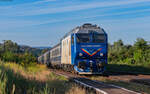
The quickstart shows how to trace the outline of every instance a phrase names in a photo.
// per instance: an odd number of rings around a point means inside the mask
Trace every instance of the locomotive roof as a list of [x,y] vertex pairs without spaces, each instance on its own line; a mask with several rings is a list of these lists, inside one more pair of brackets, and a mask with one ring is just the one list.
[[77,27],[73,29],[65,35],[62,39],[73,33],[89,33],[91,31],[95,31],[99,33],[104,34],[105,32],[103,29],[96,25],[92,25],[91,23],[86,23],[81,26],[77,26]]

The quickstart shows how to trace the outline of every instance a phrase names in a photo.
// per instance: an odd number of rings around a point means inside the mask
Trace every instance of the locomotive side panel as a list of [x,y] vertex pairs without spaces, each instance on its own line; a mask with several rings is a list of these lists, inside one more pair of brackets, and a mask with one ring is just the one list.
[[61,64],[71,64],[71,35],[70,35],[66,37],[61,41]]

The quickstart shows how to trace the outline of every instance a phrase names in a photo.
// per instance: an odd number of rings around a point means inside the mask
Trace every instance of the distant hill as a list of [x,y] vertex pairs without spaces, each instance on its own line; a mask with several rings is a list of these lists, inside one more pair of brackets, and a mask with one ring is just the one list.
[[37,56],[35,57],[39,56],[51,48],[52,47],[32,47],[25,45],[20,45],[20,50],[23,52],[27,52],[31,53],[35,56]]
[[0,43],[0,54],[4,52],[8,52],[7,51],[20,54],[23,54],[27,52],[32,54],[33,55],[37,57],[49,50],[51,47],[33,47],[26,45],[20,45],[10,40],[5,40],[4,43]]
[[52,47],[33,47],[31,48],[43,49],[50,49]]

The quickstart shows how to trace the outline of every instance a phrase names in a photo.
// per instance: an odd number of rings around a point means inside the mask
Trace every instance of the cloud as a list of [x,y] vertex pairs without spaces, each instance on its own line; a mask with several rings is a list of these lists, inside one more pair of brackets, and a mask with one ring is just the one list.
[[[121,15],[127,15],[129,16],[133,14],[137,14],[137,15],[144,12],[147,13],[145,12],[149,13],[150,11],[150,9],[130,10],[123,11],[119,11],[113,12],[114,11],[109,12],[112,8],[113,10],[122,8],[122,6],[113,8],[112,6],[121,5],[131,4],[136,3],[150,1],[150,0],[139,0],[141,1],[136,0],[128,1],[130,0],[126,1],[118,1],[117,3],[107,2],[103,2],[97,3],[95,2],[86,4],[74,5],[72,6],[70,5],[62,7],[54,8],[49,8],[37,10],[33,9],[33,10],[26,11],[22,11],[22,16],[28,16],[44,14],[49,13],[58,13],[63,12],[74,11],[79,10],[92,8],[99,7],[109,6],[111,8],[106,10],[105,9],[101,10],[100,10],[96,13],[92,15],[90,15],[79,13],[78,15],[74,15],[66,17],[65,16],[60,18],[51,18],[43,20],[41,18],[29,19],[25,20],[21,19],[17,19],[17,17],[8,19],[9,18],[2,19],[4,18],[0,18],[1,19],[0,24],[1,28],[0,28],[1,30],[4,29],[16,28],[25,27],[41,25],[46,24],[56,23],[65,22],[69,20],[70,21],[75,21],[79,20],[84,21],[82,20],[87,20],[91,21],[91,19],[96,18],[103,20],[101,21],[113,20],[117,20],[114,18],[108,19],[105,17],[109,17]],[[10,16],[15,15],[19,16],[21,12],[17,12],[13,14],[10,14]],[[130,5],[132,6],[127,6],[131,8],[132,8],[133,5]],[[8,7],[4,7],[8,9],[10,8]],[[46,1],[48,0],[45,0],[42,2]],[[47,1],[51,1],[53,0],[49,0]],[[4,11],[7,12],[8,14],[8,11]],[[136,5],[134,4],[134,5],[135,7]],[[37,2],[39,2],[38,0]],[[0,15],[2,15],[1,13]]]
[[[138,10],[128,11],[116,13],[105,13],[98,15],[88,15],[84,16],[82,15],[78,15],[74,17],[68,18],[69,17],[65,17],[61,19],[57,19],[53,18],[54,19],[50,18],[52,19],[40,20],[41,19],[37,20],[23,20],[13,19],[15,20],[9,19],[5,19],[1,20],[0,24],[1,28],[1,30],[3,29],[18,28],[25,27],[36,26],[46,24],[59,23],[68,21],[72,21],[73,22],[78,20],[81,21],[85,20],[92,21],[90,20],[94,18],[101,19],[102,22],[106,22],[108,23],[113,22],[119,20],[119,19],[111,18],[112,19],[107,19],[107,17],[109,17],[121,15],[129,15],[137,13],[138,14],[145,12],[150,12],[150,9],[144,9],[142,10]],[[136,23],[137,21],[135,20],[138,20],[135,18],[137,17],[133,18],[132,17],[132,21],[134,18]],[[140,17],[145,19],[142,20],[146,19],[146,17]],[[121,19],[122,20],[127,20],[125,19]]]
[[106,14],[104,13],[100,15],[88,16],[84,17],[84,19],[94,18],[99,17],[108,17],[109,15],[109,17],[113,16],[124,15],[128,15],[129,17],[129,14],[133,14],[138,13],[136,14],[140,13],[145,12],[149,13],[150,11],[150,9],[142,9],[144,10],[139,10],[127,11],[114,13]]
[[55,0],[41,0],[43,1],[38,1],[31,3],[34,4],[38,4],[50,2],[57,1]]
[[12,9],[12,8],[16,9],[21,8],[22,9],[26,7],[31,7],[32,8],[34,6],[39,6],[37,5],[42,4],[56,1],[58,0],[36,0],[36,1],[28,3],[24,3],[12,5],[5,6],[7,5],[3,6],[0,6],[1,11],[2,10],[5,9],[9,10],[7,9]]
[[[92,22],[95,24],[101,24],[102,28],[103,28],[109,33],[110,37],[109,39],[112,41],[116,40],[121,37],[122,38],[127,41],[130,41],[137,37],[142,35],[143,33],[144,38],[150,39],[149,38],[149,33],[148,33],[150,22],[149,23],[150,17],[150,8],[147,7],[150,5],[150,0],[95,0],[89,0],[84,2],[80,0],[73,0],[69,1],[65,0],[38,0],[30,3],[25,3],[13,5],[9,5],[1,6],[0,9],[1,13],[0,14],[0,33],[1,31],[0,39],[4,39],[6,38],[10,39],[14,39],[18,41],[22,41],[26,40],[25,44],[36,45],[34,44],[37,40],[37,45],[43,45],[48,44],[51,40],[55,40],[51,43],[55,43],[56,37],[58,37],[71,29],[76,25],[78,25],[85,22]],[[129,17],[124,19],[123,17]],[[80,11],[80,10],[84,10],[85,11]],[[61,13],[62,14],[57,14],[57,13]],[[45,39],[46,40],[41,40],[41,39]],[[50,37],[48,36],[53,35]],[[41,42],[44,41],[45,43]],[[119,34],[120,36],[117,35]],[[34,39],[33,37],[34,34]]]
[[[6,11],[5,9],[3,12],[3,9],[0,15],[15,16],[33,16],[38,15],[51,14],[58,13],[69,12],[83,10],[94,8],[97,8],[112,7],[124,5],[127,5],[139,3],[146,2],[150,1],[150,0],[121,0],[119,1],[115,0],[117,1],[112,0],[112,1],[95,2],[90,2],[79,4],[67,5],[67,2],[66,5],[60,6],[50,7],[52,6],[46,6],[41,8],[40,6],[35,7],[34,5],[33,7],[31,3],[31,5],[27,5],[23,7],[21,6],[8,9],[7,10],[8,11],[10,11],[6,13],[5,11]],[[41,3],[39,2],[43,3],[45,2],[45,3],[47,2],[52,1],[54,0],[46,0],[42,1],[38,1],[34,3]]]

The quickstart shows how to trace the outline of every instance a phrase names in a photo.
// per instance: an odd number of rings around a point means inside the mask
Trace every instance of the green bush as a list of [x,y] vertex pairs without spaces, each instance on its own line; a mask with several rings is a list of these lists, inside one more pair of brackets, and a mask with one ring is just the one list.
[[150,45],[145,40],[141,38],[137,38],[136,43],[135,41],[134,45],[124,45],[123,41],[121,40],[119,40],[112,45],[109,44],[108,51],[109,49],[108,54],[108,61],[111,62],[121,63],[131,65],[131,64],[134,65],[140,65],[147,66],[145,65],[149,66],[150,64]]
[[5,52],[2,56],[2,58],[4,61],[11,62],[15,62],[17,59],[15,54],[9,51]]
[[36,57],[34,56],[37,56],[37,54],[35,55],[36,54],[32,53],[36,51],[36,49],[29,47],[23,46],[23,47],[18,45],[18,44],[13,42],[10,40],[4,40],[4,43],[2,44],[0,44],[0,60],[4,61],[5,62],[14,62],[20,64],[24,66],[28,66],[33,63],[36,62]]

